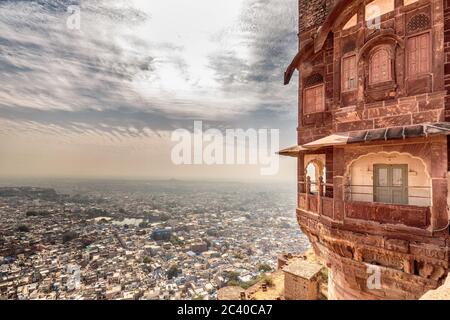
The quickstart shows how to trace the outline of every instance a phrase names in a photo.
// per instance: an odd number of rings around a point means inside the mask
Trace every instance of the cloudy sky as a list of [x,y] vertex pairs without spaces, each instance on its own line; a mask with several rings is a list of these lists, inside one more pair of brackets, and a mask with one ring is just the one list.
[[[295,144],[296,110],[296,83],[283,87],[282,82],[284,70],[297,51],[297,0],[15,0],[1,0],[0,9],[0,176],[49,176],[217,179],[259,178],[259,166],[174,166],[169,156],[172,148],[171,133],[178,128],[192,129],[194,120],[203,120],[205,126],[213,128],[271,128],[280,129],[280,147]],[[295,177],[295,161],[281,160],[280,179]],[[76,28],[76,7],[80,7],[80,30]]]

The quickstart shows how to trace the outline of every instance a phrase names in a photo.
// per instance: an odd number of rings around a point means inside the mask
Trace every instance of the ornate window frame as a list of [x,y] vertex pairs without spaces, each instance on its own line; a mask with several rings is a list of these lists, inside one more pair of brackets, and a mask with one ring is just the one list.
[[[368,82],[370,86],[375,86],[390,83],[394,80],[394,67],[395,59],[392,48],[391,46],[384,44],[380,44],[382,45],[375,46],[370,52],[368,59]],[[387,65],[387,73],[388,71],[387,77],[377,81],[374,79],[375,75],[373,70],[374,64],[373,60],[375,56],[384,51],[388,60],[385,62]]]

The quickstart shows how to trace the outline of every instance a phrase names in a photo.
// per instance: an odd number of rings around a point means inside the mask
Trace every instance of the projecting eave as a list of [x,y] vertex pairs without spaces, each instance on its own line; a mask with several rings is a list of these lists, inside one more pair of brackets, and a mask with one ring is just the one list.
[[450,122],[440,122],[436,123],[414,125],[366,130],[339,133],[335,133],[330,135],[303,145],[296,145],[279,151],[276,153],[282,156],[298,157],[301,152],[308,151],[318,150],[322,148],[347,145],[351,144],[393,140],[415,138],[427,137],[439,135],[450,135]]
[[297,157],[299,157],[298,156],[300,152],[308,150],[308,149],[298,145],[296,145],[279,151],[276,153],[282,156]]
[[313,55],[314,51],[314,42],[312,39],[305,41],[305,43],[301,50],[299,51],[290,64],[285,72],[284,77],[284,85],[290,84],[289,83],[295,70],[299,68],[300,64],[308,58]]
[[385,141],[402,139],[417,138],[439,135],[450,135],[450,122],[440,122],[438,123],[432,123],[420,125],[413,125],[387,128],[355,131],[342,133],[336,133],[300,146],[308,150],[334,146],[380,141]]

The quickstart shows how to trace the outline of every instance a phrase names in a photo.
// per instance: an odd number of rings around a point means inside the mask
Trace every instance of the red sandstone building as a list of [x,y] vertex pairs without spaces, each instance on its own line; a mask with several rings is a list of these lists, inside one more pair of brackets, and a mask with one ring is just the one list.
[[[311,0],[307,1],[299,0],[299,51],[286,71],[284,83],[288,84],[295,70],[299,70],[299,106],[298,145],[281,151],[279,154],[298,157],[298,223],[309,238],[316,253],[329,268],[329,298],[341,299],[415,299],[440,285],[449,271],[449,234],[448,193],[450,110],[450,0]],[[380,272],[380,285],[369,288],[370,277],[374,275],[374,269]]]

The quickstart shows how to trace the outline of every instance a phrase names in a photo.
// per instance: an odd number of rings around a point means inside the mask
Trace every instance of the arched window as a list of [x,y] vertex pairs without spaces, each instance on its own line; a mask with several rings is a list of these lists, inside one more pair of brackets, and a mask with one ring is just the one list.
[[320,178],[322,178],[324,182],[325,180],[326,182],[326,170],[324,165],[318,160],[311,160],[306,167],[306,179],[308,179],[308,177],[311,184],[310,189],[311,193],[315,194],[318,193],[318,183]]
[[347,181],[346,196],[349,201],[364,202],[374,202],[400,204],[407,204],[417,206],[431,206],[432,188],[432,181],[429,175],[428,169],[422,160],[409,154],[393,152],[389,153],[385,152],[378,152],[364,155],[353,161],[349,167],[346,176]]
[[375,84],[384,82],[392,80],[391,64],[391,60],[389,52],[387,48],[383,47],[375,50],[370,58],[369,65],[369,78],[370,84]]

